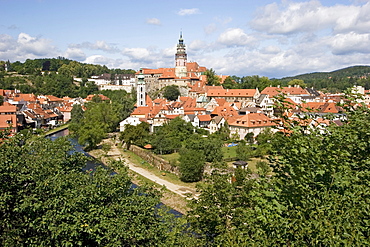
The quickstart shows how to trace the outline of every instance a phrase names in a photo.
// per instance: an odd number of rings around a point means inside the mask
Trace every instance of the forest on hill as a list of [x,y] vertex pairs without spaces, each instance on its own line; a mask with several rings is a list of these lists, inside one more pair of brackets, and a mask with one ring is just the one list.
[[327,89],[329,92],[342,91],[346,89],[355,85],[362,86],[366,89],[370,89],[370,66],[353,66],[351,67],[344,68],[330,72],[320,72],[308,73],[294,76],[290,77],[285,77],[279,80],[283,83],[286,83],[292,80],[296,79],[303,80],[305,84],[309,87],[313,87],[320,90]]
[[[94,75],[100,75],[104,73],[108,73],[112,75],[123,74],[132,74],[136,72],[131,69],[110,69],[105,66],[81,63],[76,61],[71,60],[61,57],[56,58],[33,59],[28,59],[23,63],[18,61],[13,63],[2,61],[0,61],[0,88],[12,90],[16,89],[21,91],[23,93],[29,93],[49,95],[53,95],[59,97],[69,96],[70,97],[85,97],[90,94],[97,93],[99,88],[93,83],[88,81],[88,78]],[[74,77],[82,78],[82,82],[74,82]]]
[[[241,77],[233,75],[226,78],[222,85],[224,88],[233,89],[245,89],[258,88],[261,92],[264,88],[272,86],[274,87],[279,86],[284,87],[288,86],[299,85],[302,87],[308,87],[325,92],[332,93],[336,93],[341,92],[356,85],[365,87],[365,89],[370,89],[370,66],[354,66],[352,67],[345,68],[331,72],[316,72],[278,79],[256,75],[250,76],[243,76]],[[207,72],[208,84],[215,85],[220,85],[220,81],[217,77],[212,69],[206,71]]]
[[[86,79],[94,75],[100,75],[104,73],[108,73],[112,76],[119,74],[134,74],[136,71],[132,69],[111,69],[104,65],[99,65],[87,64],[60,57],[56,58],[34,59],[28,59],[23,63],[18,61],[11,63],[8,61],[0,61],[0,88],[5,89],[19,89],[22,93],[51,94],[60,97],[66,96],[75,97],[79,96],[84,97],[98,91],[97,86]],[[299,85],[303,87],[310,87],[324,92],[335,93],[341,92],[355,85],[362,86],[366,89],[370,89],[370,66],[354,66],[330,72],[318,72],[310,73],[277,79],[256,75],[250,75],[239,77],[234,75],[226,78],[222,85],[224,88],[233,89],[246,89],[257,88],[261,91],[265,88],[271,86],[279,86],[283,87],[291,85]],[[220,85],[220,79],[212,68],[206,71],[207,79],[209,85]],[[82,82],[78,83],[73,81],[73,77],[82,78]]]

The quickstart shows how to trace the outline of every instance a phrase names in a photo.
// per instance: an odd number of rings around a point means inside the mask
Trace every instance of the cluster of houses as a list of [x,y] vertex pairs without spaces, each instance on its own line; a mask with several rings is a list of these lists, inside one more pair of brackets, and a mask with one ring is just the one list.
[[[207,129],[210,133],[214,133],[227,124],[230,130],[230,135],[235,138],[244,139],[246,135],[255,137],[265,129],[275,127],[279,122],[279,113],[274,105],[278,94],[284,94],[290,109],[284,113],[292,119],[299,120],[303,116],[309,115],[311,120],[303,124],[324,127],[330,124],[340,124],[344,116],[343,109],[336,104],[342,100],[342,95],[338,94],[334,95],[324,94],[312,88],[303,88],[299,86],[277,87],[266,87],[261,92],[257,89],[223,89],[222,84],[227,76],[220,76],[221,86],[207,86],[206,69],[195,62],[187,62],[187,56],[182,36],[180,36],[175,57],[175,68],[142,69],[135,74],[137,101],[136,108],[129,117],[120,123],[120,130],[124,131],[126,124],[137,125],[141,122],[149,123],[151,131],[155,131],[155,128],[177,117],[192,123],[194,127]],[[157,99],[153,100],[147,95],[154,91],[161,89],[169,85],[175,85],[179,87],[181,95],[177,101],[169,102],[164,99]],[[356,91],[364,96],[369,103],[368,95],[362,87],[355,87]],[[325,116],[331,115],[330,122]]]
[[[120,130],[124,131],[126,124],[137,125],[142,122],[149,123],[151,131],[155,131],[155,128],[169,122],[174,118],[179,117],[192,124],[194,127],[207,129],[211,134],[217,131],[223,126],[228,125],[230,130],[230,135],[235,138],[244,139],[247,135],[255,137],[268,127],[278,131],[276,127],[280,116],[277,111],[280,110],[274,107],[277,94],[284,94],[286,103],[290,108],[284,113],[293,120],[298,120],[305,116],[309,115],[310,119],[304,124],[308,125],[325,127],[331,124],[342,125],[341,121],[345,116],[344,110],[336,104],[342,101],[344,95],[338,94],[324,94],[311,88],[302,88],[298,86],[281,87],[267,87],[260,92],[258,89],[225,89],[221,86],[209,86],[205,85],[202,87],[189,85],[192,96],[183,97],[179,97],[177,101],[168,101],[164,99],[157,99],[153,100],[143,91],[138,90],[138,98],[145,99],[137,102],[136,107],[129,117],[120,123]],[[370,103],[367,92],[362,87],[357,87],[355,91],[363,93],[366,105]],[[326,117],[330,114],[330,118]]]
[[[83,104],[88,101],[91,101],[94,95],[89,95],[86,99],[78,98],[71,98],[67,97],[59,98],[52,95],[41,95],[37,96],[33,94],[24,94],[16,90],[6,90],[0,89],[0,94],[3,98],[3,102],[0,106],[0,130],[10,129],[11,132],[15,133],[26,128],[49,128],[60,124],[65,123],[71,119],[71,112],[74,104]],[[103,95],[98,95],[102,98],[105,99]]]
[[[243,139],[247,136],[256,136],[267,128],[275,127],[279,121],[277,109],[274,105],[278,94],[284,94],[290,110],[284,113],[291,118],[299,120],[301,116],[310,115],[310,120],[304,124],[324,127],[330,124],[340,124],[344,116],[343,109],[336,104],[342,100],[342,94],[324,94],[312,88],[303,88],[299,86],[277,87],[266,87],[261,92],[257,89],[223,89],[222,84],[227,76],[220,76],[221,86],[207,86],[206,68],[199,65],[195,62],[187,62],[187,56],[183,39],[181,34],[178,42],[174,68],[142,69],[135,74],[119,75],[113,75],[105,74],[87,79],[99,86],[99,90],[124,90],[130,93],[136,89],[137,97],[136,107],[129,117],[120,123],[120,131],[124,131],[126,124],[137,125],[143,122],[149,123],[151,131],[173,119],[179,117],[190,123],[195,127],[202,128],[214,133],[227,124],[233,138]],[[71,117],[71,112],[73,104],[81,104],[92,99],[93,95],[89,95],[86,99],[73,99],[66,97],[60,98],[50,95],[38,96],[31,94],[23,94],[15,90],[0,90],[0,95],[4,97],[4,102],[0,107],[0,129],[11,128],[14,133],[25,127],[39,128],[52,126],[67,122]],[[163,98],[151,99],[148,94],[170,85],[177,85],[181,94],[178,100],[170,102]],[[370,95],[361,87],[355,87],[354,91],[362,95],[366,104],[370,104]],[[329,113],[331,117],[329,121],[326,117]]]

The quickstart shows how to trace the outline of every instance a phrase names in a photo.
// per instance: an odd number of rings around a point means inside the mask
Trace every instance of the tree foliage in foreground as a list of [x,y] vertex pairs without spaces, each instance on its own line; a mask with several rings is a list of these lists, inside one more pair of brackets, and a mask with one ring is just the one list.
[[342,126],[330,126],[327,132],[312,130],[309,134],[299,127],[294,127],[289,131],[289,135],[275,135],[272,143],[274,151],[270,158],[270,164],[273,169],[273,177],[266,177],[266,171],[261,174],[259,178],[244,177],[238,176],[238,180],[234,183],[229,182],[229,176],[225,171],[215,170],[205,183],[200,186],[201,194],[198,200],[192,201],[192,209],[188,215],[189,222],[194,231],[199,235],[201,240],[213,246],[370,246],[370,212],[368,208],[370,201],[370,159],[369,155],[370,151],[370,110],[366,107],[360,107],[348,113],[348,122]]
[[11,139],[1,142],[0,158],[0,246],[173,246],[174,238],[177,232],[172,225],[171,217],[155,206],[159,203],[160,193],[146,186],[132,190],[130,180],[126,170],[122,169],[121,174],[110,175],[111,171],[106,169],[98,169],[94,172],[81,172],[86,163],[86,156],[80,153],[71,153],[72,146],[66,138],[60,138],[54,141],[44,138],[30,138],[26,136],[17,135]]

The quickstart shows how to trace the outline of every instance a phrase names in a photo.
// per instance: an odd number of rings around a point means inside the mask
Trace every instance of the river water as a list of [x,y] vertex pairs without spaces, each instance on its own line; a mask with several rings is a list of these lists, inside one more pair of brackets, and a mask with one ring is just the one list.
[[[109,168],[105,166],[105,165],[94,160],[87,162],[85,167],[82,168],[83,171],[90,170],[95,170],[97,166],[98,167],[100,166],[109,169]],[[75,138],[71,138],[68,140],[70,140],[74,148],[75,153],[76,152],[80,152],[86,155],[91,157],[91,155],[84,151],[82,146],[79,144]],[[59,137],[68,136],[69,132],[69,129],[65,129],[48,136],[46,136],[52,140],[54,140]],[[171,208],[169,212],[173,214],[177,217],[181,217],[183,214]],[[133,189],[137,187],[137,185],[133,183],[131,187],[133,188]],[[157,205],[157,207],[159,207],[163,206],[162,202],[161,204]],[[111,174],[111,175],[115,175],[116,174],[113,170]]]

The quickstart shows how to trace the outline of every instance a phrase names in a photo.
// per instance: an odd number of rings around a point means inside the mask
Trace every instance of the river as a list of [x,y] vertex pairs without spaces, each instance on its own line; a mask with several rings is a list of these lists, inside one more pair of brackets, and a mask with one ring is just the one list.
[[[90,170],[94,170],[99,166],[109,169],[108,167],[107,167],[103,164],[94,160],[87,162],[85,167],[82,168],[83,171]],[[76,152],[80,152],[86,155],[92,157],[91,155],[84,151],[82,146],[79,144],[75,138],[69,138],[74,148],[75,153]],[[48,139],[49,137],[52,141],[59,137],[68,136],[69,132],[69,130],[68,129],[64,129],[53,134],[47,136]],[[177,217],[181,217],[183,214],[171,208],[169,212],[173,214]],[[132,183],[132,187],[133,189],[137,187],[137,185]],[[157,205],[157,207],[161,207],[165,204],[160,203],[162,204]],[[111,175],[115,175],[117,173],[113,171],[112,171]]]

